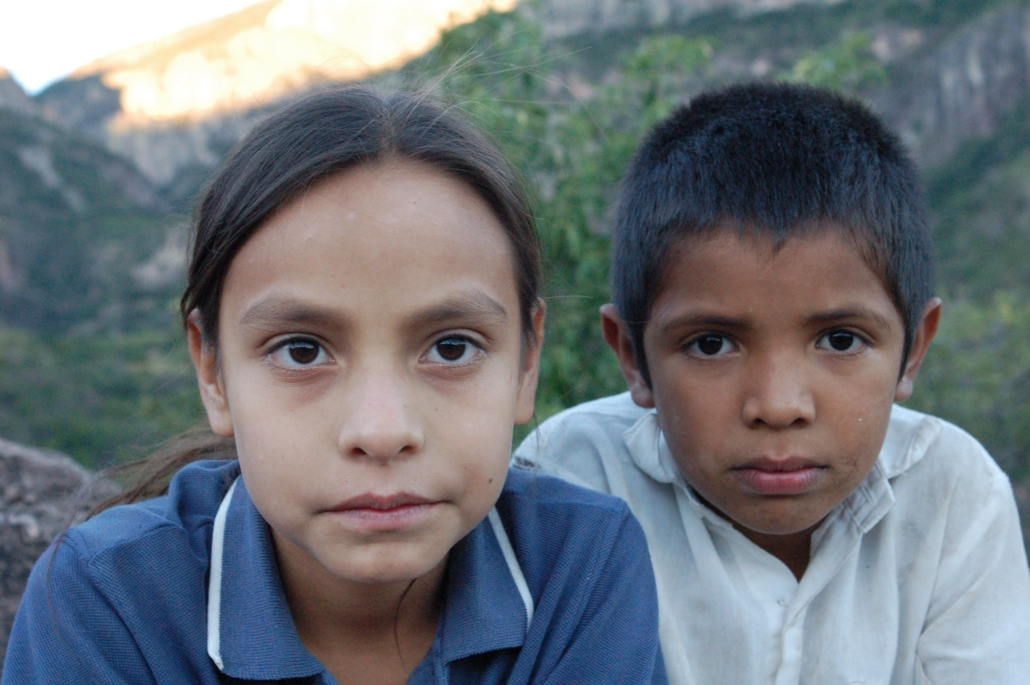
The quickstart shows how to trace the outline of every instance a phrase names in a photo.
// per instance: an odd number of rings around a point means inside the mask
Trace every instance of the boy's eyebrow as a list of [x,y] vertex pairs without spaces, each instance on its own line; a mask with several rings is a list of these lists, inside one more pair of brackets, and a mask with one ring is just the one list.
[[666,336],[681,328],[705,328],[709,327],[722,330],[739,331],[749,327],[748,322],[742,319],[710,314],[688,314],[671,319],[663,324],[656,330],[657,336]]
[[873,309],[858,306],[858,307],[845,308],[816,313],[808,317],[806,321],[811,325],[826,325],[848,320],[863,319],[871,320],[880,327],[889,329],[894,325],[892,321]]

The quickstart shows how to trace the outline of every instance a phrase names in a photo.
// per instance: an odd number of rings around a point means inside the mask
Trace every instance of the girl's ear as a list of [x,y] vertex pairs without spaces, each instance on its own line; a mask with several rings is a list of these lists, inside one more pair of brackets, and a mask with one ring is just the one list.
[[535,413],[535,398],[538,382],[540,357],[544,338],[544,326],[546,315],[546,305],[542,299],[538,298],[532,317],[533,334],[535,343],[532,347],[527,346],[523,353],[524,365],[518,393],[515,418],[515,425],[520,425],[529,421]]
[[632,346],[632,342],[628,328],[619,313],[617,307],[610,303],[602,306],[600,310],[603,338],[616,354],[622,374],[628,385],[633,401],[639,406],[646,408],[655,408],[652,390],[648,385],[637,363]]
[[925,308],[919,325],[916,330],[913,342],[901,377],[896,388],[895,401],[900,402],[909,399],[913,392],[915,378],[928,349],[938,329],[941,314],[942,302],[940,298],[932,298]]
[[224,386],[218,364],[217,349],[205,341],[199,310],[194,310],[188,317],[186,323],[189,349],[196,371],[201,398],[205,408],[211,429],[216,434],[223,437],[232,437],[234,433],[231,415]]

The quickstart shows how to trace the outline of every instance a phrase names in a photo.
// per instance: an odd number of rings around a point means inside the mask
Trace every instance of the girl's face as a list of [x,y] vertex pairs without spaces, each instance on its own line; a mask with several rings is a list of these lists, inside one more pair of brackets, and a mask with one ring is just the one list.
[[[223,284],[218,352],[202,346],[196,320],[189,323],[190,341],[211,426],[219,435],[235,437],[243,476],[255,504],[272,529],[280,560],[314,575],[367,584],[410,581],[439,566],[453,545],[488,515],[506,478],[513,424],[528,421],[533,411],[539,346],[524,347],[511,244],[488,205],[465,184],[429,166],[409,162],[357,167],[329,178],[287,204],[247,241],[234,259]],[[542,310],[534,318],[538,341],[544,324]]]

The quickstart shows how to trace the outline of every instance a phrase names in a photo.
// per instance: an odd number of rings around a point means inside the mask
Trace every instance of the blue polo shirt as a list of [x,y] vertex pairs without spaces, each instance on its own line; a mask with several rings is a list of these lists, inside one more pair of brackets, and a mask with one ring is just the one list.
[[[300,642],[279,578],[269,528],[253,504],[236,462],[210,461],[188,465],[174,477],[168,495],[139,504],[116,507],[68,531],[37,563],[17,614],[5,661],[2,683],[203,683],[291,681],[334,685],[337,681]],[[433,645],[408,682],[415,685],[529,683],[666,683],[658,642],[655,586],[644,535],[623,501],[579,488],[554,478],[512,470],[493,512],[453,548],[448,561],[445,599]]]

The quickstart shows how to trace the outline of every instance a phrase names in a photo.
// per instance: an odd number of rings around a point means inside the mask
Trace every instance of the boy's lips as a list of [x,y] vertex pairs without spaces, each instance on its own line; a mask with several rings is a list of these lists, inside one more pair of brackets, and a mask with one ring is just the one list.
[[768,496],[791,496],[803,494],[811,488],[828,467],[819,464],[811,460],[798,457],[791,457],[783,459],[774,459],[767,457],[759,457],[731,470],[738,480],[748,489],[756,494]]
[[442,502],[417,495],[402,492],[389,495],[364,494],[350,498],[328,509],[328,513],[339,517],[352,526],[369,531],[384,531],[400,529],[420,522],[432,512]]

